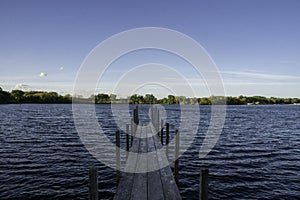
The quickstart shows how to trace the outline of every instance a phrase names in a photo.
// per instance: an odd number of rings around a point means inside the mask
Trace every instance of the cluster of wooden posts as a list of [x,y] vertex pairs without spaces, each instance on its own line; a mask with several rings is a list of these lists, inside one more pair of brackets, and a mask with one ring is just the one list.
[[[151,109],[151,121],[158,135],[161,139],[161,144],[166,146],[166,157],[169,158],[169,145],[168,147],[170,136],[170,123],[164,123],[162,119],[160,120],[159,110],[155,107]],[[131,124],[126,124],[126,160],[128,157],[129,151],[131,146],[132,146],[136,130],[139,123],[138,106],[133,110],[133,120],[131,120]],[[99,200],[98,183],[98,171],[97,167],[92,166],[89,171],[89,200]],[[208,200],[208,182],[209,170],[206,168],[202,168],[200,175],[200,187],[199,200]],[[178,186],[179,170],[179,151],[180,143],[179,145],[180,137],[180,132],[177,130],[175,130],[175,154],[174,173],[174,177]],[[121,157],[120,156],[120,132],[118,129],[116,132],[116,181],[118,186],[121,177],[120,172]]]
[[[166,145],[166,156],[168,160],[169,158],[169,147],[170,131],[170,127],[169,123],[165,123],[165,137],[164,134],[164,123],[162,118],[160,121],[160,116],[159,111],[155,106],[152,110],[151,108],[151,117],[152,123],[158,135],[161,139],[161,145]],[[177,184],[178,186],[178,181],[179,161],[179,145],[180,133],[176,128],[175,135],[175,154],[174,173],[174,177]],[[164,141],[164,137],[165,139],[165,144]]]

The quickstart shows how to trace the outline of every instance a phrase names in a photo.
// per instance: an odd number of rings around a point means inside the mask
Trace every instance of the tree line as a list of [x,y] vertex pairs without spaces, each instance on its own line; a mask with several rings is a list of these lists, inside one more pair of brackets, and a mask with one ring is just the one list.
[[[166,97],[159,99],[152,94],[141,95],[135,94],[127,98],[119,98],[114,94],[104,94],[93,95],[90,98],[76,97],[77,102],[84,103],[108,104],[113,103],[145,104],[186,104],[193,105],[198,104],[202,105],[221,104],[225,102],[229,105],[236,105],[259,104],[300,104],[300,98],[280,98],[274,97],[252,96],[242,96],[235,97],[229,96],[227,97],[215,96],[196,98],[191,98],[183,96],[179,96],[169,95]],[[5,91],[4,92],[0,86],[0,104],[10,104],[33,103],[72,103],[72,97],[69,93],[63,96],[55,92],[36,91],[32,91],[12,90],[11,92]]]
[[5,91],[4,92],[0,86],[0,104],[11,104],[32,103],[71,103],[72,101],[72,96],[69,94],[62,96],[55,92],[35,91],[25,91],[25,92],[21,90],[12,90],[11,92]]
[[196,98],[191,98],[183,96],[179,96],[169,95],[166,97],[161,99],[157,99],[156,97],[151,94],[147,94],[144,96],[134,94],[136,95],[132,95],[129,99],[129,103],[132,104],[186,104],[193,105],[198,104],[203,105],[220,104],[224,104],[226,101],[226,104],[231,105],[238,105],[257,104],[255,105],[261,104],[265,105],[266,104],[298,104],[300,103],[300,99],[298,98],[281,98],[273,97],[253,96],[249,97],[247,96],[243,96],[241,95],[237,97],[229,96],[225,97],[221,96],[215,96]]

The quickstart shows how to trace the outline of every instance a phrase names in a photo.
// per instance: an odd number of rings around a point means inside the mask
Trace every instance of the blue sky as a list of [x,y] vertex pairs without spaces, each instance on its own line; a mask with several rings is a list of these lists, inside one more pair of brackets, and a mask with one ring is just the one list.
[[[177,30],[193,38],[205,48],[218,67],[224,82],[226,95],[255,95],[289,97],[300,97],[300,25],[300,2],[296,0],[280,1],[276,0],[226,1],[149,1],[54,1],[32,1],[0,0],[0,87],[6,90],[17,88],[28,90],[50,90],[62,93],[71,93],[78,69],[85,58],[94,47],[110,36],[129,29],[141,27],[162,27]],[[172,62],[173,58],[168,61],[168,56],[160,55],[158,60],[177,65],[177,69],[181,68],[184,75],[191,79],[193,78],[187,66]],[[100,85],[100,91],[109,92],[109,80],[113,81],[117,73],[119,66],[115,66],[107,76],[106,82]],[[195,86],[199,96],[208,95],[201,86]],[[148,56],[145,60],[141,59],[141,63],[152,61]],[[120,96],[127,96],[125,90]],[[150,52],[152,56],[158,52]],[[155,88],[150,91],[155,93]],[[186,95],[183,90],[181,95]]]

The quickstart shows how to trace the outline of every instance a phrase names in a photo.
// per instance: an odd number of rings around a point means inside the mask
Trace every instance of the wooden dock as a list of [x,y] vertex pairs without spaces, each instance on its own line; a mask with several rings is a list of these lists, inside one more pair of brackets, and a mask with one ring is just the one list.
[[[126,124],[126,163],[121,167],[120,146],[120,131],[116,131],[116,162],[117,176],[116,176],[118,187],[113,200],[173,200],[182,199],[177,186],[178,181],[179,161],[180,135],[179,131],[177,129],[174,136],[175,140],[174,159],[174,177],[168,159],[170,153],[168,143],[169,145],[169,123],[165,123],[165,133],[163,122],[159,117],[159,111],[157,108],[151,109],[151,123],[141,125],[139,120],[138,107],[136,107],[133,112],[133,119],[130,124]],[[98,181],[98,169],[95,167],[91,167],[89,173],[89,200],[99,200]],[[208,169],[204,168],[201,171],[199,200],[208,200]],[[166,144],[165,148],[163,148],[162,144]],[[164,141],[164,136],[166,140]]]
[[153,200],[174,199],[181,199],[181,197],[170,167],[164,150],[161,145],[160,138],[156,135],[156,131],[154,127],[138,126],[140,127],[136,131],[132,146],[129,153],[124,171],[121,175],[116,194],[114,198],[116,200],[124,200],[128,199],[134,200],[149,199]]

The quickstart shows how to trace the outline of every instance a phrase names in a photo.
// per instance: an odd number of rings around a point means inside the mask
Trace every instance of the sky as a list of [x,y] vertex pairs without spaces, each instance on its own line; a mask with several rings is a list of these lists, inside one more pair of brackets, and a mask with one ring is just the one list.
[[[98,44],[115,34],[134,28],[151,27],[160,27],[178,31],[192,38],[202,46],[216,65],[223,81],[226,96],[253,95],[284,97],[300,97],[300,11],[300,1],[294,0],[260,0],[242,1],[238,0],[180,1],[98,1],[60,0],[42,1],[0,0],[0,87],[9,91],[13,89],[55,91],[61,94],[72,93],[77,74],[80,67],[90,53]],[[151,63],[160,63],[174,68],[184,77],[190,81],[196,96],[211,96],[202,77],[194,74],[193,67],[174,55],[156,50],[145,50],[124,56],[110,66],[98,83],[97,92],[110,93],[124,74],[136,66]],[[135,91],[127,90],[126,83],[122,83],[123,87],[117,91],[117,95],[122,97],[135,93],[153,93],[159,96],[163,96],[172,91],[157,85],[136,85]],[[181,84],[186,83],[174,80],[178,86],[176,94],[190,96]],[[147,73],[135,74],[136,79],[141,80],[146,79]]]

